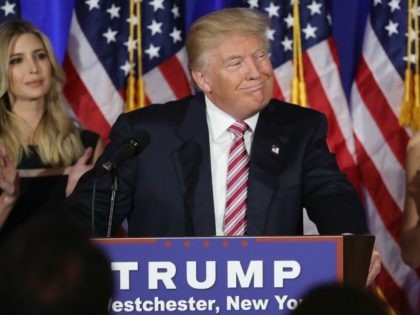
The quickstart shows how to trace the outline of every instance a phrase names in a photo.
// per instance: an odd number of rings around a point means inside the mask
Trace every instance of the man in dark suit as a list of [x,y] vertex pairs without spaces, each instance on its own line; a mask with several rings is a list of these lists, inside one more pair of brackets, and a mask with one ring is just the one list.
[[[119,116],[112,129],[110,143],[97,165],[110,160],[137,130],[144,129],[150,136],[150,144],[141,154],[120,163],[118,171],[118,189],[115,211],[112,215],[112,231],[128,218],[128,235],[133,237],[235,235],[302,235],[303,208],[307,209],[309,215],[321,234],[361,233],[367,232],[365,213],[356,193],[344,175],[340,173],[333,154],[329,150],[326,143],[327,124],[324,116],[319,112],[272,99],[273,75],[265,32],[268,26],[266,18],[254,10],[235,8],[222,10],[203,17],[192,26],[186,42],[190,70],[195,83],[202,93],[177,101],[152,106]],[[91,202],[96,173],[90,172],[81,178],[73,193],[66,202],[66,207],[77,210],[89,220],[94,216],[95,230],[98,235],[104,235],[110,220],[111,176],[101,176],[97,182],[93,216]],[[229,177],[228,161],[234,136],[228,129],[234,123],[241,123],[246,131],[240,140],[245,147],[244,169],[241,173],[240,196],[240,227],[232,234],[227,233],[225,209],[227,190],[226,177]]]

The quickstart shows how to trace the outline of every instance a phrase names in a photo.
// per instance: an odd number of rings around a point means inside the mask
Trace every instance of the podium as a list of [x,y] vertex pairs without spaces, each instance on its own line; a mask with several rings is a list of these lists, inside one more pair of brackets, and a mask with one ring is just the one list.
[[96,243],[105,250],[110,259],[115,281],[115,294],[109,306],[112,314],[144,313],[159,314],[287,314],[299,304],[305,292],[318,284],[337,281],[360,287],[365,287],[374,241],[374,237],[370,235],[345,235],[341,236],[259,237],[136,238],[108,239],[95,239]]

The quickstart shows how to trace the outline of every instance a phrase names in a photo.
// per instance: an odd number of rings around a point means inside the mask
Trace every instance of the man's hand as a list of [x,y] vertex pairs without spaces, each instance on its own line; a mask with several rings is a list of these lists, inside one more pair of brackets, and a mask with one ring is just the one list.
[[368,275],[366,285],[367,286],[371,285],[374,281],[378,275],[381,269],[381,259],[379,251],[378,251],[375,249],[373,249],[373,250],[370,263]]
[[413,198],[415,202],[418,215],[420,218],[420,170],[417,170],[415,175],[414,176],[409,182],[407,186],[407,194]]

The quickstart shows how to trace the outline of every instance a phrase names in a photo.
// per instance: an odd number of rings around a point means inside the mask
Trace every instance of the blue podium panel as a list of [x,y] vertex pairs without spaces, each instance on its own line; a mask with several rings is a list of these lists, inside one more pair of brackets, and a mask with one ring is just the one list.
[[343,281],[343,238],[339,236],[323,237],[305,237],[230,237],[188,238],[98,239],[94,240],[106,251],[110,259],[115,281],[115,294],[110,304],[111,314],[131,314],[136,313],[161,314],[287,314],[298,305],[305,291],[317,284],[334,281]]

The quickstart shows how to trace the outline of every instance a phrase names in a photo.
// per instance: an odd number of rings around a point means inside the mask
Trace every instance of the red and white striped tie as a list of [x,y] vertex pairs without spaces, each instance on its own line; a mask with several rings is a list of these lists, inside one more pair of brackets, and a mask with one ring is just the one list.
[[234,135],[234,140],[229,152],[227,178],[226,203],[224,222],[224,236],[240,236],[245,234],[246,228],[247,189],[248,185],[249,159],[245,146],[244,134],[248,127],[246,123],[242,121],[236,121],[229,129]]

